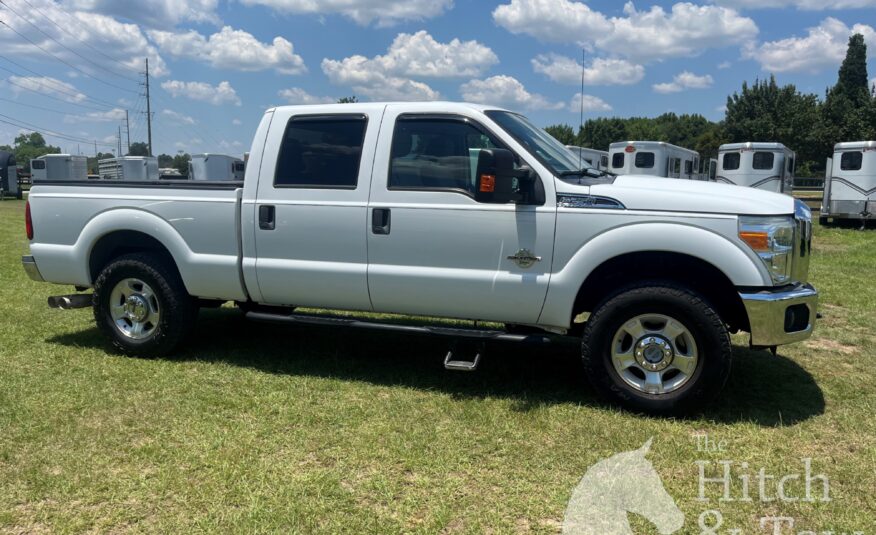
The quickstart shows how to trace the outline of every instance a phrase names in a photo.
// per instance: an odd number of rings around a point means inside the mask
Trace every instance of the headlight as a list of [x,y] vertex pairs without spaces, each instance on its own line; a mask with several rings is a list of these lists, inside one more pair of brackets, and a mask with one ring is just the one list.
[[793,217],[780,217],[741,216],[739,219],[738,234],[741,239],[748,244],[761,259],[769,272],[774,284],[781,284],[789,281],[791,277],[795,224]]

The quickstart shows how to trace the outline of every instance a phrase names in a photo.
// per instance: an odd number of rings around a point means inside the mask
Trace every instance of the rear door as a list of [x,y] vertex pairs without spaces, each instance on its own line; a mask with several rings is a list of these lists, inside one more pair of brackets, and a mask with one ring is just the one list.
[[[370,294],[375,311],[521,323],[536,323],[544,302],[551,266],[556,210],[556,199],[551,176],[541,171],[547,201],[543,206],[512,204],[484,204],[474,200],[475,174],[479,150],[485,148],[506,148],[514,151],[515,142],[499,129],[492,130],[477,118],[451,114],[429,114],[405,113],[405,105],[387,107],[376,157],[369,212],[368,241]],[[532,157],[518,149],[517,160],[539,170],[540,165],[524,159]],[[533,256],[531,263],[520,259]]]
[[324,114],[317,107],[304,113],[301,108],[279,108],[274,113],[261,167],[255,212],[256,276],[263,302],[281,305],[293,305],[362,310],[371,310],[367,284],[367,261],[365,224],[373,157],[384,109],[382,105],[350,105],[350,111],[338,112],[338,106],[327,107]]

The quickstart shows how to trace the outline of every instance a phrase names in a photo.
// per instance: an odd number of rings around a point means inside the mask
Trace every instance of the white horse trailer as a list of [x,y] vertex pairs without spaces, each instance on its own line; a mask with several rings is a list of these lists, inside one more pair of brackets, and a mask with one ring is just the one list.
[[229,155],[221,154],[211,154],[207,153],[192,155],[189,165],[189,179],[203,181],[242,181],[244,178],[245,166],[244,160]]
[[862,224],[871,219],[876,211],[876,141],[860,141],[835,144],[833,158],[828,158],[826,167],[824,193],[820,215],[820,220],[822,224],[839,220],[861,220]]
[[32,177],[32,182],[47,181],[83,181],[87,180],[87,156],[64,154],[46,154],[30,161]]
[[0,151],[0,201],[7,195],[15,196],[16,198],[21,199],[23,194],[19,183],[15,158],[13,153],[4,151]]
[[762,189],[775,192],[791,194],[793,190],[795,159],[795,153],[781,143],[769,142],[747,142],[743,143],[724,144],[719,147],[719,165],[717,175],[717,181],[725,183]]
[[147,156],[125,156],[123,157],[103,159],[98,162],[100,178],[110,180],[141,181],[150,181],[159,179],[159,169],[157,157]]
[[609,150],[609,170],[616,174],[642,174],[669,178],[700,179],[700,155],[695,151],[664,142],[650,141],[627,141],[611,143]]
[[576,159],[580,159],[582,163],[585,163],[594,168],[600,170],[604,170],[608,169],[609,157],[609,153],[606,151],[602,151],[590,148],[578,147],[579,146],[566,145],[566,148],[571,151]]

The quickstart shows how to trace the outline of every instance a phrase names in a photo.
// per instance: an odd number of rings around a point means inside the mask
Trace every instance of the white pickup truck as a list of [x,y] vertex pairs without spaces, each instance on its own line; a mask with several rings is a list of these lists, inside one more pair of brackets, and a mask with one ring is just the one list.
[[[730,332],[748,331],[751,346],[769,348],[809,338],[815,320],[817,292],[806,283],[811,243],[811,212],[789,196],[728,185],[611,174],[585,167],[565,147],[518,114],[488,106],[454,103],[364,103],[356,104],[279,107],[266,111],[254,138],[244,182],[38,183],[31,189],[26,219],[31,254],[22,258],[25,270],[35,280],[74,285],[80,293],[50,298],[50,304],[64,308],[92,306],[97,324],[115,347],[132,355],[158,355],[173,351],[191,328],[201,304],[234,301],[254,320],[394,329],[474,340],[539,341],[574,335],[582,341],[583,371],[597,391],[628,407],[658,414],[696,409],[719,392],[731,368]],[[366,316],[295,312],[297,307],[424,316],[417,324],[380,323]],[[457,328],[432,318],[454,318],[504,324],[505,328]],[[449,353],[444,365],[452,369],[474,369],[480,357],[459,359]]]

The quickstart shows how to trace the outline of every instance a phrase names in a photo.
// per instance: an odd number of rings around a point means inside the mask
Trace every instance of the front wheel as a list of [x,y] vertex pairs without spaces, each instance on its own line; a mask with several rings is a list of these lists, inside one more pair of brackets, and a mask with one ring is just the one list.
[[725,324],[709,304],[692,291],[668,282],[651,282],[628,287],[608,298],[599,305],[588,321],[583,334],[582,353],[585,371],[590,382],[601,395],[628,408],[652,414],[684,414],[700,409],[718,394],[729,376],[732,358],[730,339]]
[[196,300],[189,296],[181,279],[169,259],[162,255],[145,253],[137,253],[122,256],[114,260],[103,269],[94,284],[93,309],[97,325],[115,348],[129,355],[152,357],[163,356],[175,349],[192,328],[198,309]]

